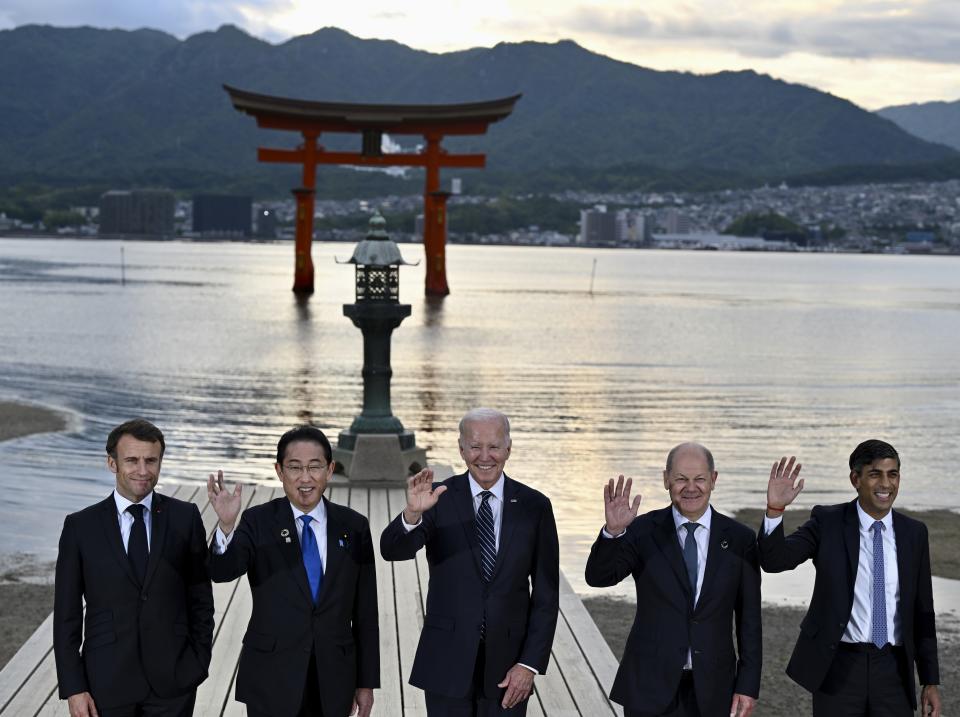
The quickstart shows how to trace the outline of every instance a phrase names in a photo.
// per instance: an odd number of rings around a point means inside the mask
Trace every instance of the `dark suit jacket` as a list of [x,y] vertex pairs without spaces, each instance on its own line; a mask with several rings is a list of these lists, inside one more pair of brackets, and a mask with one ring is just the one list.
[[252,613],[243,641],[236,686],[236,699],[257,710],[279,717],[296,714],[302,700],[311,653],[316,656],[321,701],[325,716],[348,715],[356,688],[379,688],[379,639],[375,565],[368,519],[353,510],[324,499],[327,517],[327,556],[318,604],[313,603],[291,505],[285,496],[244,511],[226,552],[217,556],[211,545],[210,572],[214,582],[228,582],[246,573],[252,592]]
[[[584,571],[587,584],[596,587],[613,586],[632,573],[636,585],[637,611],[611,693],[611,699],[629,708],[654,713],[663,711],[676,695],[689,648],[692,648],[693,681],[699,709],[704,717],[727,716],[734,692],[757,698],[759,691],[762,656],[760,576],[755,539],[751,529],[713,510],[705,571],[700,596],[695,609],[671,508],[652,511],[635,519],[621,538],[596,538]],[[735,622],[738,649],[735,654],[732,633]]]
[[173,697],[195,689],[206,677],[211,654],[214,607],[210,582],[206,571],[206,537],[197,506],[153,492],[150,552],[144,586],[138,584],[123,546],[114,496],[65,518],[56,568],[54,619],[54,646],[60,698],[89,691],[99,709],[140,702],[152,691],[160,697]]
[[[785,537],[782,522],[770,536],[765,536],[761,525],[759,537],[760,563],[766,572],[779,572],[792,569],[812,557],[816,566],[816,577],[813,594],[807,614],[801,624],[799,637],[787,668],[787,675],[811,692],[817,691],[823,683],[851,614],[859,555],[859,520],[855,500],[844,504],[814,507],[809,520],[790,536]],[[913,706],[916,710],[916,691],[912,665],[915,661],[922,684],[939,684],[939,675],[927,529],[924,524],[893,511],[900,593],[898,608],[902,621],[902,638],[907,657],[903,679]]]
[[483,620],[486,615],[484,690],[489,697],[503,692],[497,685],[518,661],[543,673],[547,668],[558,615],[559,597],[559,555],[557,531],[550,501],[539,492],[505,476],[499,548],[491,582],[484,582],[481,573],[480,549],[476,540],[475,513],[467,473],[449,478],[441,484],[449,487],[435,506],[423,514],[421,525],[408,533],[402,524],[402,514],[392,521],[381,535],[381,555],[387,560],[413,559],[419,549],[425,546],[430,573],[426,615],[409,683],[430,692],[457,698],[466,696],[471,688]]

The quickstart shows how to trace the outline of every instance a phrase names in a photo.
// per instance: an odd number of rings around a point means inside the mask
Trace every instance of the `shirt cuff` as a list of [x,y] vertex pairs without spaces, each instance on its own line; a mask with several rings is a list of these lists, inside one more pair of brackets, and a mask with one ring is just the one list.
[[214,552],[219,555],[225,553],[235,533],[235,530],[228,535],[224,534],[218,523],[215,533],[214,548]]
[[401,522],[406,532],[408,533],[417,527],[422,524],[422,515],[416,524],[410,524],[406,522],[403,512],[401,512]]
[[535,674],[535,675],[539,675],[540,674],[538,670],[533,667],[530,666],[523,663],[517,663],[517,664],[529,670]]
[[602,537],[609,539],[614,539],[622,537],[626,533],[626,529],[625,529],[615,536],[608,532],[605,526],[601,530]]
[[764,534],[769,535],[782,523],[783,518],[782,514],[775,518],[770,518],[765,515],[763,525]]

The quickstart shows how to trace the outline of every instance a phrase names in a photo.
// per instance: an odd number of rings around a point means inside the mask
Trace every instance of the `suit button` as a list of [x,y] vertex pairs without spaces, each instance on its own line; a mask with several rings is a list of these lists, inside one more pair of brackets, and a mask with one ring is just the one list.
[[149,599],[148,598],[147,594],[142,594],[141,596],[141,600],[144,602],[145,602]]
[[693,620],[692,623],[694,625],[699,625],[699,621],[695,620]]
[[835,650],[836,648],[836,644],[834,643],[835,644],[830,644],[829,647],[830,650]]

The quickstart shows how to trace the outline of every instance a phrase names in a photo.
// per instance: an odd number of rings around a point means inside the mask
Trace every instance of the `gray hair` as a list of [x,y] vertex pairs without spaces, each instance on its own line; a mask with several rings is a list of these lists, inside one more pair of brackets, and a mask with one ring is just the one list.
[[510,425],[509,420],[506,415],[499,411],[489,408],[476,408],[468,411],[459,422],[458,430],[461,437],[464,436],[466,425],[470,423],[496,420],[501,422],[506,439],[511,442],[510,433]]
[[665,469],[667,474],[671,473],[673,462],[677,453],[683,450],[690,449],[695,449],[700,451],[705,459],[710,473],[713,473],[715,469],[714,464],[714,459],[711,452],[704,446],[695,442],[687,442],[676,445],[668,454]]

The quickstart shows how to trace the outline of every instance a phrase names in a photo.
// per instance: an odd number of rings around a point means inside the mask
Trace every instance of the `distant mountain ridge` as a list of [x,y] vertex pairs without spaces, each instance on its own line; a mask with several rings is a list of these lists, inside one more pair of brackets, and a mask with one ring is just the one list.
[[904,130],[926,141],[938,143],[960,150],[960,99],[952,102],[937,101],[888,107],[878,110],[877,114],[894,122]]
[[960,172],[960,152],[913,137],[895,124],[829,94],[747,71],[705,75],[654,71],[594,54],[571,41],[510,43],[443,54],[415,50],[392,41],[360,39],[332,27],[273,46],[229,25],[181,40],[156,30],[133,31],[25,26],[0,33],[0,185],[38,183],[163,183],[181,188],[196,186],[290,186],[297,178],[296,169],[256,165],[256,146],[286,146],[298,140],[291,134],[258,130],[253,120],[233,110],[222,87],[225,83],[256,92],[330,101],[436,103],[484,100],[523,92],[514,114],[479,138],[446,142],[450,148],[470,147],[488,154],[488,172],[535,182],[547,172],[556,178],[601,175],[606,167],[643,175],[732,177],[752,181],[774,181],[850,167],[896,173],[898,166],[943,164]]

